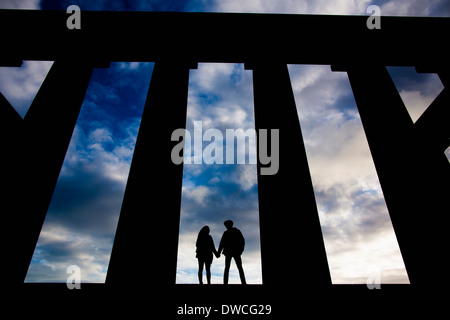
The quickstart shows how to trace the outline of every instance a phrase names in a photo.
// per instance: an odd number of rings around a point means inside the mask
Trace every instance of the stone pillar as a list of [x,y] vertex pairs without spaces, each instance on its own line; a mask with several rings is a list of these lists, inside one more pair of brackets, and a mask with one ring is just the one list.
[[185,128],[189,74],[189,64],[165,62],[155,63],[131,165],[108,271],[106,281],[107,285],[123,294],[134,294],[140,296],[167,296],[175,285],[179,231],[183,164],[174,164],[171,159],[171,151],[176,142],[171,142],[171,134],[175,129]]
[[5,188],[9,190],[9,196],[6,200],[4,219],[5,227],[2,233],[2,245],[6,253],[5,258],[8,262],[4,267],[7,281],[16,284],[23,283],[41,230],[65,156],[90,79],[94,67],[88,63],[73,61],[58,61],[54,62],[45,80],[40,88],[27,113],[23,119],[13,113],[15,126],[19,125],[20,130],[14,130],[15,135],[14,140],[16,144],[13,154],[9,155],[8,175],[9,179]]
[[274,297],[290,296],[297,290],[320,293],[325,287],[331,285],[331,281],[321,228],[301,130],[290,80],[287,65],[267,62],[268,64],[246,65],[247,69],[253,69],[253,81],[255,116],[255,126],[258,136],[258,154],[260,151],[259,140],[261,136],[260,129],[267,129],[270,143],[270,130],[279,129],[279,171],[273,175],[263,175],[261,169],[265,166],[258,160],[258,186],[263,284]]
[[446,210],[449,191],[449,164],[442,150],[438,152],[433,151],[423,143],[411,119],[386,68],[382,66],[351,66],[346,68],[380,182],[411,284],[416,288],[437,288],[446,274],[446,261],[447,241],[446,237],[449,220]]

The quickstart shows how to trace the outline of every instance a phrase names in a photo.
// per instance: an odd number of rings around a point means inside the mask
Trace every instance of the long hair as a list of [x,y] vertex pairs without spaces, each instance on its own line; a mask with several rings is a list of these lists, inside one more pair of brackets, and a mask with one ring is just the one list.
[[205,226],[199,231],[196,243],[196,245],[197,247],[199,243],[209,235],[210,229],[208,226]]

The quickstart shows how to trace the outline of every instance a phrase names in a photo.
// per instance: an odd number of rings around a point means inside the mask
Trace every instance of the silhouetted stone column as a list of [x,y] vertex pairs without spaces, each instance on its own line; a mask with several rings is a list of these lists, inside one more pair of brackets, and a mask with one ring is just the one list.
[[[12,223],[16,218],[13,212],[8,213],[7,210],[17,211],[18,201],[21,201],[18,197],[18,187],[22,183],[18,177],[17,167],[18,159],[18,154],[22,149],[20,136],[23,130],[23,120],[5,97],[0,92],[0,126],[1,148],[2,148],[0,160],[1,168],[3,168],[2,176],[1,180],[2,184],[1,196],[3,208],[2,212],[0,225],[4,226],[0,232],[0,242],[3,249],[6,246],[10,247],[8,236],[11,236],[10,232]],[[20,248],[8,248],[5,250],[15,250]],[[8,268],[4,263],[1,268]],[[5,256],[15,253],[11,252]]]
[[9,262],[3,265],[5,269],[6,280],[12,283],[19,283],[23,282],[37,242],[46,214],[77,119],[93,69],[91,65],[75,61],[55,61],[23,120],[14,116],[16,124],[20,123],[21,127],[15,138],[18,145],[9,167],[14,177],[10,183],[11,190],[6,213],[4,228],[2,234],[8,241],[2,241],[2,245],[7,253],[4,258]]
[[[298,116],[288,70],[286,64],[268,63],[258,65],[246,65],[247,69],[253,69],[253,81],[255,116],[255,127],[260,138],[259,129],[267,129],[270,142],[270,129],[279,129],[279,171],[274,175],[261,175],[262,164],[258,160],[258,184],[263,284],[274,297],[289,296],[298,290],[308,293],[314,292],[318,293],[331,283],[328,265],[317,208]],[[258,153],[260,149],[258,144]]]
[[428,151],[433,153],[437,152],[441,153],[447,149],[449,145],[450,129],[448,122],[450,118],[450,88],[445,88],[435,99],[415,123],[414,125],[418,139],[423,142],[423,147],[431,150]]
[[[0,132],[1,140],[3,145],[12,146],[17,145],[17,135],[21,132],[22,119],[6,98],[0,92]],[[3,153],[8,156],[10,152]]]
[[438,75],[441,81],[445,88],[450,89],[450,69],[448,68],[437,68],[439,69],[437,72]]
[[175,284],[180,216],[181,193],[183,165],[175,165],[171,159],[171,151],[176,142],[171,141],[172,132],[179,128],[185,128],[189,73],[189,65],[173,62],[156,62],[153,71],[130,170],[106,280],[106,284],[126,295],[160,297],[170,293]]
[[434,152],[424,145],[418,137],[412,121],[386,68],[382,66],[358,66],[346,68],[381,185],[411,283],[415,287],[433,287],[445,277],[448,269],[447,255],[448,239],[447,240],[449,218],[446,210],[449,191],[449,164],[442,151]]
[[432,153],[436,152],[441,154],[450,146],[450,127],[448,124],[448,120],[450,116],[450,68],[443,66],[432,65],[427,66],[427,65],[416,66],[416,71],[419,73],[433,73],[437,74],[442,83],[444,88],[431,104],[427,108],[414,125],[417,138],[422,141],[424,147],[429,149]]

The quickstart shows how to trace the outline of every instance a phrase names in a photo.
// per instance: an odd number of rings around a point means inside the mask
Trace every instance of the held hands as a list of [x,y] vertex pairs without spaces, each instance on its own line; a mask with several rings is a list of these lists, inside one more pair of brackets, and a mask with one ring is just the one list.
[[219,252],[215,252],[215,255],[217,259],[220,258],[220,253]]

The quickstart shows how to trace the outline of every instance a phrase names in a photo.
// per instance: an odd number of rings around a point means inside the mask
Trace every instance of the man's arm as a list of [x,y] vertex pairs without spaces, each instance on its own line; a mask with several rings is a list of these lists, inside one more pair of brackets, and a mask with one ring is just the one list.
[[224,233],[221,239],[218,250],[217,251],[219,255],[221,254],[224,247],[224,243],[225,233]]
[[244,238],[242,233],[239,229],[240,239],[240,254],[242,254],[244,250],[245,246],[245,238]]

